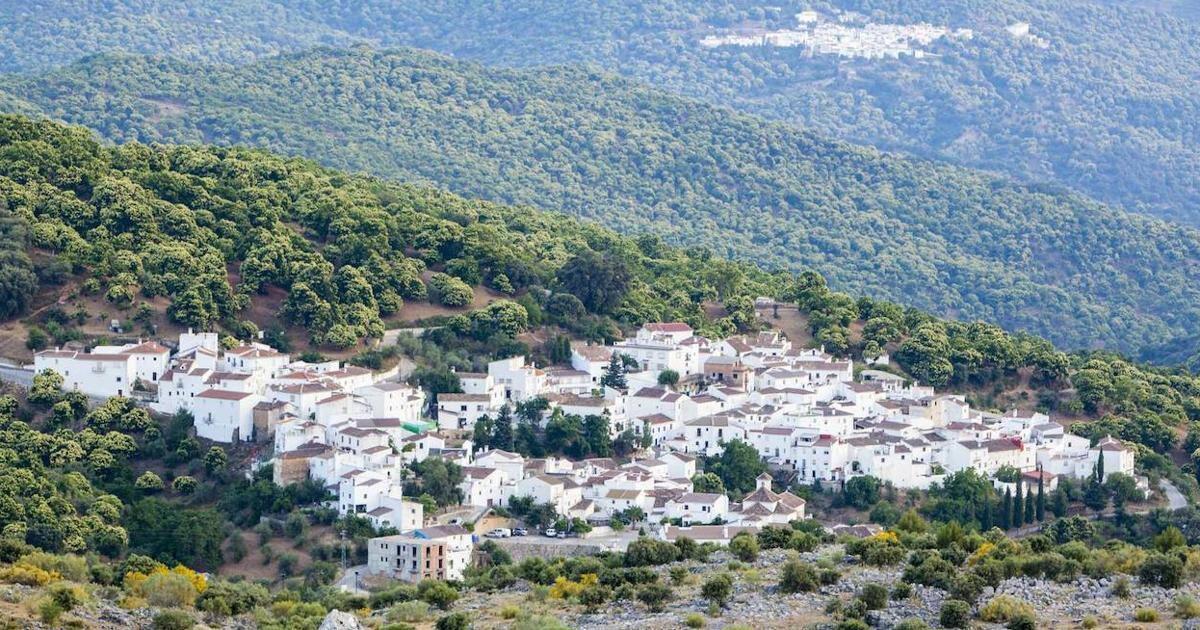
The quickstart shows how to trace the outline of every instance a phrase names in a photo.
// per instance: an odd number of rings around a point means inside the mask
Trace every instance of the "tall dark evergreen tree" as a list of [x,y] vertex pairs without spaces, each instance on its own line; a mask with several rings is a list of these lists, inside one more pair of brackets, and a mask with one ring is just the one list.
[[1005,530],[1011,529],[1013,525],[1012,516],[1013,497],[1012,496],[1011,488],[1006,488],[1001,508],[1000,523],[1000,527]]
[[1036,511],[1035,508],[1035,497],[1031,488],[1025,495],[1023,520],[1025,524],[1033,524]]
[[989,529],[994,525],[993,520],[993,509],[992,500],[989,498],[985,498],[982,505],[979,519],[981,532]]
[[1046,503],[1044,481],[1044,473],[1039,465],[1038,470],[1039,475],[1038,482],[1038,491],[1036,501],[1035,517],[1038,522],[1043,522],[1045,519]]
[[1018,481],[1013,505],[1012,518],[1013,527],[1019,527],[1024,524],[1024,508],[1023,485]]
[[601,385],[615,389],[625,389],[628,387],[626,377],[624,362],[619,353],[614,352],[610,359],[609,365],[606,367],[601,379]]
[[1054,492],[1051,510],[1055,517],[1060,518],[1064,517],[1067,513],[1068,509],[1068,504],[1067,495],[1061,487]]
[[512,421],[512,415],[509,407],[506,403],[500,410],[493,424],[491,440],[490,445],[494,448],[511,451],[514,447],[514,437]]
[[1094,467],[1094,476],[1097,483],[1103,483],[1105,479],[1104,460],[1103,451],[1101,451],[1097,459],[1096,465]]

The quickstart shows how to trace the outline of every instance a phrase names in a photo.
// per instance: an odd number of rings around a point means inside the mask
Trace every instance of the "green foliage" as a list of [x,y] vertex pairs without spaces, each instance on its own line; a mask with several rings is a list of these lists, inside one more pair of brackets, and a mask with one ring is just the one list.
[[661,612],[667,603],[673,598],[674,594],[670,587],[663,584],[655,583],[640,586],[637,590],[636,595],[637,599],[647,607],[652,612]]
[[954,599],[949,599],[944,602],[939,614],[939,622],[943,627],[950,628],[964,628],[968,627],[971,614],[971,607],[967,602]]
[[704,458],[704,471],[718,475],[727,493],[740,497],[756,489],[756,478],[768,468],[755,448],[743,441],[735,439],[725,443],[722,454]]
[[754,534],[743,533],[734,537],[729,544],[729,549],[732,554],[742,562],[752,562],[757,560],[760,549],[758,539]]
[[730,574],[722,572],[713,575],[704,581],[701,588],[701,595],[715,605],[719,607],[724,607],[728,602],[732,595],[733,587],[733,581]]
[[[626,231],[654,230],[671,241],[704,244],[715,252],[791,268],[813,266],[841,289],[907,301],[920,308],[1037,331],[1076,348],[1097,343],[1126,350],[1155,346],[1154,352],[1190,356],[1198,344],[1189,331],[1197,318],[1185,283],[1198,243],[1191,232],[1044,188],[1024,188],[989,175],[876,153],[694,102],[578,68],[493,72],[471,64],[411,51],[360,50],[325,49],[234,68],[194,66],[132,57],[95,58],[51,76],[11,80],[9,90],[29,106],[92,125],[113,140],[245,142],[247,138],[278,151],[315,156],[333,165],[408,180],[429,179],[466,194],[569,210]],[[583,51],[655,51],[630,66],[605,58],[610,67],[649,77],[690,93],[729,90],[727,101],[751,91],[724,66],[771,76],[782,67],[785,84],[812,71],[810,58],[764,51],[705,51],[715,69],[693,56],[703,49],[670,39],[656,3],[640,23],[656,25],[645,46],[581,45],[569,34],[571,61]],[[584,293],[588,307],[604,314],[637,291],[621,292],[623,276],[600,265],[607,281],[573,285],[568,274],[558,278],[568,291]],[[303,319],[323,336],[335,325],[334,301],[314,290],[301,302]],[[461,251],[452,228],[419,244],[444,261],[472,261],[484,269],[487,258]],[[195,286],[170,311],[176,320],[212,321],[205,287]],[[589,16],[581,28],[637,23],[622,7]],[[933,384],[948,373],[943,358],[914,362]],[[1003,98],[942,98],[948,84],[935,80],[936,102],[1005,103]],[[820,339],[840,352],[847,329],[821,325]],[[690,7],[667,14],[690,25],[711,11]],[[688,51],[689,79],[658,64],[675,64],[680,49]],[[937,338],[920,337],[906,356],[917,357],[937,346]],[[1096,166],[1127,162],[1105,157],[1086,163],[1087,182],[1108,181],[1089,172]],[[559,7],[541,8],[557,25],[577,23]],[[415,10],[385,13],[369,23],[385,31],[395,14],[422,15]],[[438,38],[416,37],[434,48],[458,48],[437,28]],[[519,288],[519,276],[506,269],[482,273],[493,285],[501,274]],[[188,114],[162,115],[163,103],[182,103]],[[1028,139],[1044,136],[1037,126],[1017,142],[1024,157]],[[831,116],[850,110],[874,120],[878,113],[845,108],[840,100]],[[1144,252],[1109,266],[1113,251]],[[273,275],[272,264],[252,265],[256,278]],[[328,142],[329,128],[337,128],[353,141]],[[962,125],[976,133],[979,122],[1005,118],[989,114]],[[875,249],[885,242],[890,256],[881,264]],[[541,46],[520,63],[548,56]],[[388,102],[388,108],[362,108],[363,102]],[[907,116],[925,130],[928,117]],[[776,112],[755,98],[755,111]],[[487,106],[462,107],[464,97]],[[1005,159],[989,166],[1031,163]],[[777,85],[758,76],[753,85]],[[616,126],[627,131],[608,142]],[[880,138],[873,127],[863,137]]]

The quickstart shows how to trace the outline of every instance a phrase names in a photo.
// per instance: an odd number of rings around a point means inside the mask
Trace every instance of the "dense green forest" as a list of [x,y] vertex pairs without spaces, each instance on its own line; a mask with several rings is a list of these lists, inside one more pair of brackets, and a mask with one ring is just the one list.
[[9,79],[1,87],[27,101],[23,107],[91,126],[113,141],[207,142],[254,145],[317,158],[330,165],[410,181],[431,181],[465,195],[565,211],[629,233],[653,232],[673,243],[705,246],[715,254],[791,269],[812,268],[824,274],[835,289],[893,300],[960,319],[982,319],[1041,334],[1072,348],[1103,347],[1135,352],[1152,345],[1190,356],[1195,350],[1176,341],[1194,331],[1200,309],[1194,278],[1200,259],[1200,237],[1193,231],[1099,205],[1076,196],[1033,190],[982,174],[878,153],[685,99],[586,69],[497,70],[421,52],[325,49],[238,66],[195,66],[172,60],[138,57],[100,57],[37,79]]
[[[0,272],[34,271],[34,283],[0,283],[0,303],[26,303],[44,286],[84,281],[78,290],[100,292],[116,311],[138,309],[163,296],[169,318],[245,339],[265,320],[247,322],[249,303],[282,292],[282,315],[299,335],[306,332],[328,347],[379,334],[379,321],[417,297],[457,304],[461,285],[482,283],[510,297],[445,319],[446,327],[402,348],[419,362],[413,382],[437,392],[456,378],[441,362],[466,355],[478,361],[515,352],[554,352],[558,336],[533,349],[521,334],[535,327],[602,339],[646,320],[682,318],[713,335],[759,327],[750,297],[765,294],[798,305],[818,343],[843,356],[892,352],[896,369],[944,389],[965,392],[983,408],[997,392],[1019,387],[1027,404],[1079,418],[1070,430],[1095,439],[1110,433],[1136,445],[1139,471],[1152,480],[1168,477],[1186,492],[1194,493],[1196,462],[1185,455],[1200,446],[1200,378],[1183,371],[1144,367],[1110,354],[1065,354],[1041,338],[1005,332],[993,324],[943,321],[915,309],[832,291],[816,272],[768,274],[752,265],[722,260],[702,248],[673,249],[654,236],[627,237],[565,215],[463,199],[448,193],[332,171],[308,161],[240,148],[98,143],[87,130],[15,116],[0,116],[0,222],[15,238]],[[121,576],[167,572],[152,560],[209,571],[246,557],[245,528],[254,526],[262,544],[285,534],[300,546],[310,523],[347,531],[356,561],[361,563],[370,525],[313,507],[325,490],[311,483],[279,488],[264,468],[249,479],[239,473],[248,453],[204,444],[188,434],[191,416],[156,417],[120,396],[90,408],[84,395],[61,391],[61,378],[50,372],[37,376],[30,391],[0,397],[0,561],[11,563],[0,579],[44,586],[49,580],[33,579],[66,560],[40,552],[90,554],[74,579],[121,585]],[[294,554],[281,555],[277,571],[307,601],[321,601],[317,614],[345,603],[328,599],[340,546],[306,543],[312,559],[300,575]],[[974,525],[979,505],[997,503],[991,487],[972,473],[962,473],[922,504],[926,516]],[[235,596],[222,588],[175,605],[228,615],[239,608],[205,601]],[[1141,540],[1128,518],[1110,536]],[[491,569],[470,578],[470,587],[486,588]],[[125,590],[155,600],[125,577]],[[539,445],[555,449],[551,424]],[[260,590],[245,611],[266,601],[265,588]],[[435,471],[422,471],[422,490]],[[28,319],[53,320],[48,310]],[[1182,468],[1164,454],[1182,455]]]
[[[0,71],[34,71],[69,63],[89,53],[116,51],[170,55],[194,61],[242,62],[280,51],[357,42],[426,48],[500,65],[589,63],[681,93],[806,126],[850,140],[1003,172],[1029,181],[1071,186],[1099,199],[1193,225],[1199,224],[1198,96],[1193,87],[1200,68],[1200,26],[1189,3],[1153,0],[1132,3],[1094,0],[794,0],[786,2],[642,1],[478,3],[459,0],[419,1],[238,0],[200,9],[182,1],[119,0],[113,10],[98,16],[90,3],[60,0],[32,8],[16,3],[0,8]],[[700,47],[697,39],[713,27],[794,27],[793,13],[810,7],[822,11],[853,10],[885,23],[928,23],[975,30],[974,39],[935,42],[924,59],[849,60],[807,55],[799,49]],[[1032,34],[1048,42],[1046,48],[1010,36],[1003,27],[1016,22],[1030,22]]]

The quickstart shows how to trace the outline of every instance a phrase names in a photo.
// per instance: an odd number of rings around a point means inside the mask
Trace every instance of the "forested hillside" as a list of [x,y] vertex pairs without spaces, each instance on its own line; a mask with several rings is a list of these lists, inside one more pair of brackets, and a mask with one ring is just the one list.
[[[1193,225],[1200,224],[1200,191],[1194,184],[1200,171],[1196,78],[1200,68],[1200,28],[1188,3],[1154,0],[1116,3],[1109,0],[873,0],[686,2],[680,0],[573,2],[538,0],[508,3],[390,0],[359,2],[316,0],[239,0],[201,9],[180,1],[117,0],[117,10],[97,16],[88,2],[57,0],[32,7],[16,2],[0,8],[0,70],[32,71],[69,63],[88,53],[119,50],[175,56],[194,61],[242,62],[279,51],[360,42],[428,48],[493,64],[521,66],[585,62],[674,91],[802,125],[850,140],[995,170],[1033,181],[1072,186],[1096,198]],[[697,40],[715,28],[791,28],[801,9],[815,9],[831,16],[841,9],[860,12],[877,22],[971,28],[973,39],[935,41],[924,59],[846,60],[774,47],[700,47]],[[1003,28],[1017,22],[1030,23],[1030,33],[1046,43],[1011,36]]]
[[[991,408],[998,392],[1017,390],[1015,402],[1079,419],[1071,430],[1094,438],[1110,433],[1137,444],[1140,470],[1194,486],[1163,454],[1173,451],[1187,430],[1186,452],[1199,442],[1200,378],[1178,371],[1148,369],[1110,355],[1067,355],[1037,337],[1008,334],[991,324],[941,321],[913,309],[830,291],[817,273],[768,275],[752,266],[665,246],[655,237],[628,238],[565,216],[462,199],[448,194],[348,175],[258,151],[207,147],[100,146],[82,129],[6,115],[0,118],[0,202],[8,252],[0,271],[6,278],[34,272],[33,282],[0,284],[0,303],[22,306],[44,291],[84,280],[54,308],[20,314],[54,332],[70,330],[77,315],[66,310],[89,294],[102,294],[111,312],[141,311],[164,297],[168,318],[245,340],[272,322],[253,317],[247,306],[264,295],[282,293],[287,335],[311,334],[322,346],[335,347],[380,333],[380,319],[408,307],[402,300],[426,295],[447,305],[461,304],[461,291],[480,281],[512,297],[445,319],[446,328],[408,348],[420,362],[414,381],[435,393],[457,385],[452,369],[515,353],[551,352],[564,333],[603,340],[619,334],[615,326],[682,317],[710,335],[760,327],[749,297],[766,293],[796,304],[818,342],[842,356],[892,352],[896,368],[927,383],[969,395],[976,406]],[[265,471],[248,481],[221,447],[208,449],[187,433],[191,417],[158,418],[118,396],[92,409],[81,394],[60,392],[54,374],[43,374],[25,395],[0,395],[0,520],[9,561],[27,545],[53,552],[94,552],[117,559],[133,552],[209,570],[246,551],[235,529],[321,498],[323,489],[309,484],[278,488]],[[555,334],[540,348],[530,348],[522,334],[536,327]]]
[[838,289],[885,298],[961,319],[982,319],[1042,334],[1069,347],[1106,347],[1135,352],[1148,345],[1167,346],[1194,330],[1200,309],[1194,278],[1200,259],[1200,237],[1194,231],[1126,213],[1073,196],[1027,189],[975,172],[881,154],[664,93],[590,70],[561,68],[532,71],[496,70],[420,52],[321,50],[239,66],[195,66],[169,60],[132,57],[100,58],[35,79],[8,79],[2,88],[51,115],[91,126],[110,139],[256,145],[317,158],[330,165],[405,180],[427,180],[466,195],[565,211],[629,233],[654,232],[674,243],[705,246],[715,253],[780,267],[817,269]]

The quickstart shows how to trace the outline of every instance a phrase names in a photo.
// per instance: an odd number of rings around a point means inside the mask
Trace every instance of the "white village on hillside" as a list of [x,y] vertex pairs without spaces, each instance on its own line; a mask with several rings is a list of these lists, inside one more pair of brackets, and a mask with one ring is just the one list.
[[875,59],[898,58],[903,56],[924,57],[930,44],[943,38],[965,40],[973,39],[974,33],[969,29],[956,29],[924,23],[904,24],[891,24],[871,22],[863,15],[852,12],[841,12],[832,16],[809,9],[796,14],[796,27],[772,30],[756,27],[738,28],[704,36],[699,41],[700,46],[707,48],[730,46],[748,47],[763,46],[804,49],[808,55],[830,55],[849,58]]
[[[51,349],[35,355],[35,371],[54,370],[63,376],[65,388],[95,397],[130,396],[164,415],[186,410],[192,415],[197,436],[218,443],[248,443],[261,450],[260,464],[273,464],[274,481],[282,485],[309,479],[321,482],[336,496],[336,509],[400,533],[371,541],[368,570],[399,579],[459,578],[470,562],[475,537],[458,523],[437,523],[401,488],[410,464],[437,457],[462,466],[464,506],[480,514],[526,497],[568,519],[582,519],[601,533],[617,514],[641,513],[649,535],[726,543],[735,533],[807,518],[805,500],[778,488],[822,484],[832,487],[867,474],[902,488],[926,489],[958,470],[973,469],[988,477],[1012,466],[1036,486],[1038,476],[1052,490],[1059,476],[1082,478],[1092,473],[1100,457],[1105,474],[1134,474],[1134,451],[1109,437],[1093,445],[1043,414],[1017,411],[1001,414],[972,409],[962,396],[942,394],[881,369],[860,369],[819,349],[797,347],[775,330],[714,341],[698,335],[685,323],[646,323],[633,337],[610,346],[576,344],[568,365],[537,367],[520,356],[490,362],[485,373],[458,373],[462,393],[438,395],[433,406],[422,391],[403,382],[396,369],[380,373],[336,362],[306,363],[257,343],[222,349],[216,333],[184,333],[174,349],[156,342],[94,347],[90,352]],[[515,404],[543,399],[542,422],[556,413],[605,419],[612,438],[631,430],[642,444],[626,462],[601,457],[576,461],[555,457],[532,459],[505,450],[478,448],[471,441],[476,422]],[[703,457],[718,455],[734,439],[753,446],[771,470],[746,497],[694,492],[692,477],[702,470]],[[624,389],[604,386],[605,375],[617,365],[628,365]]]

